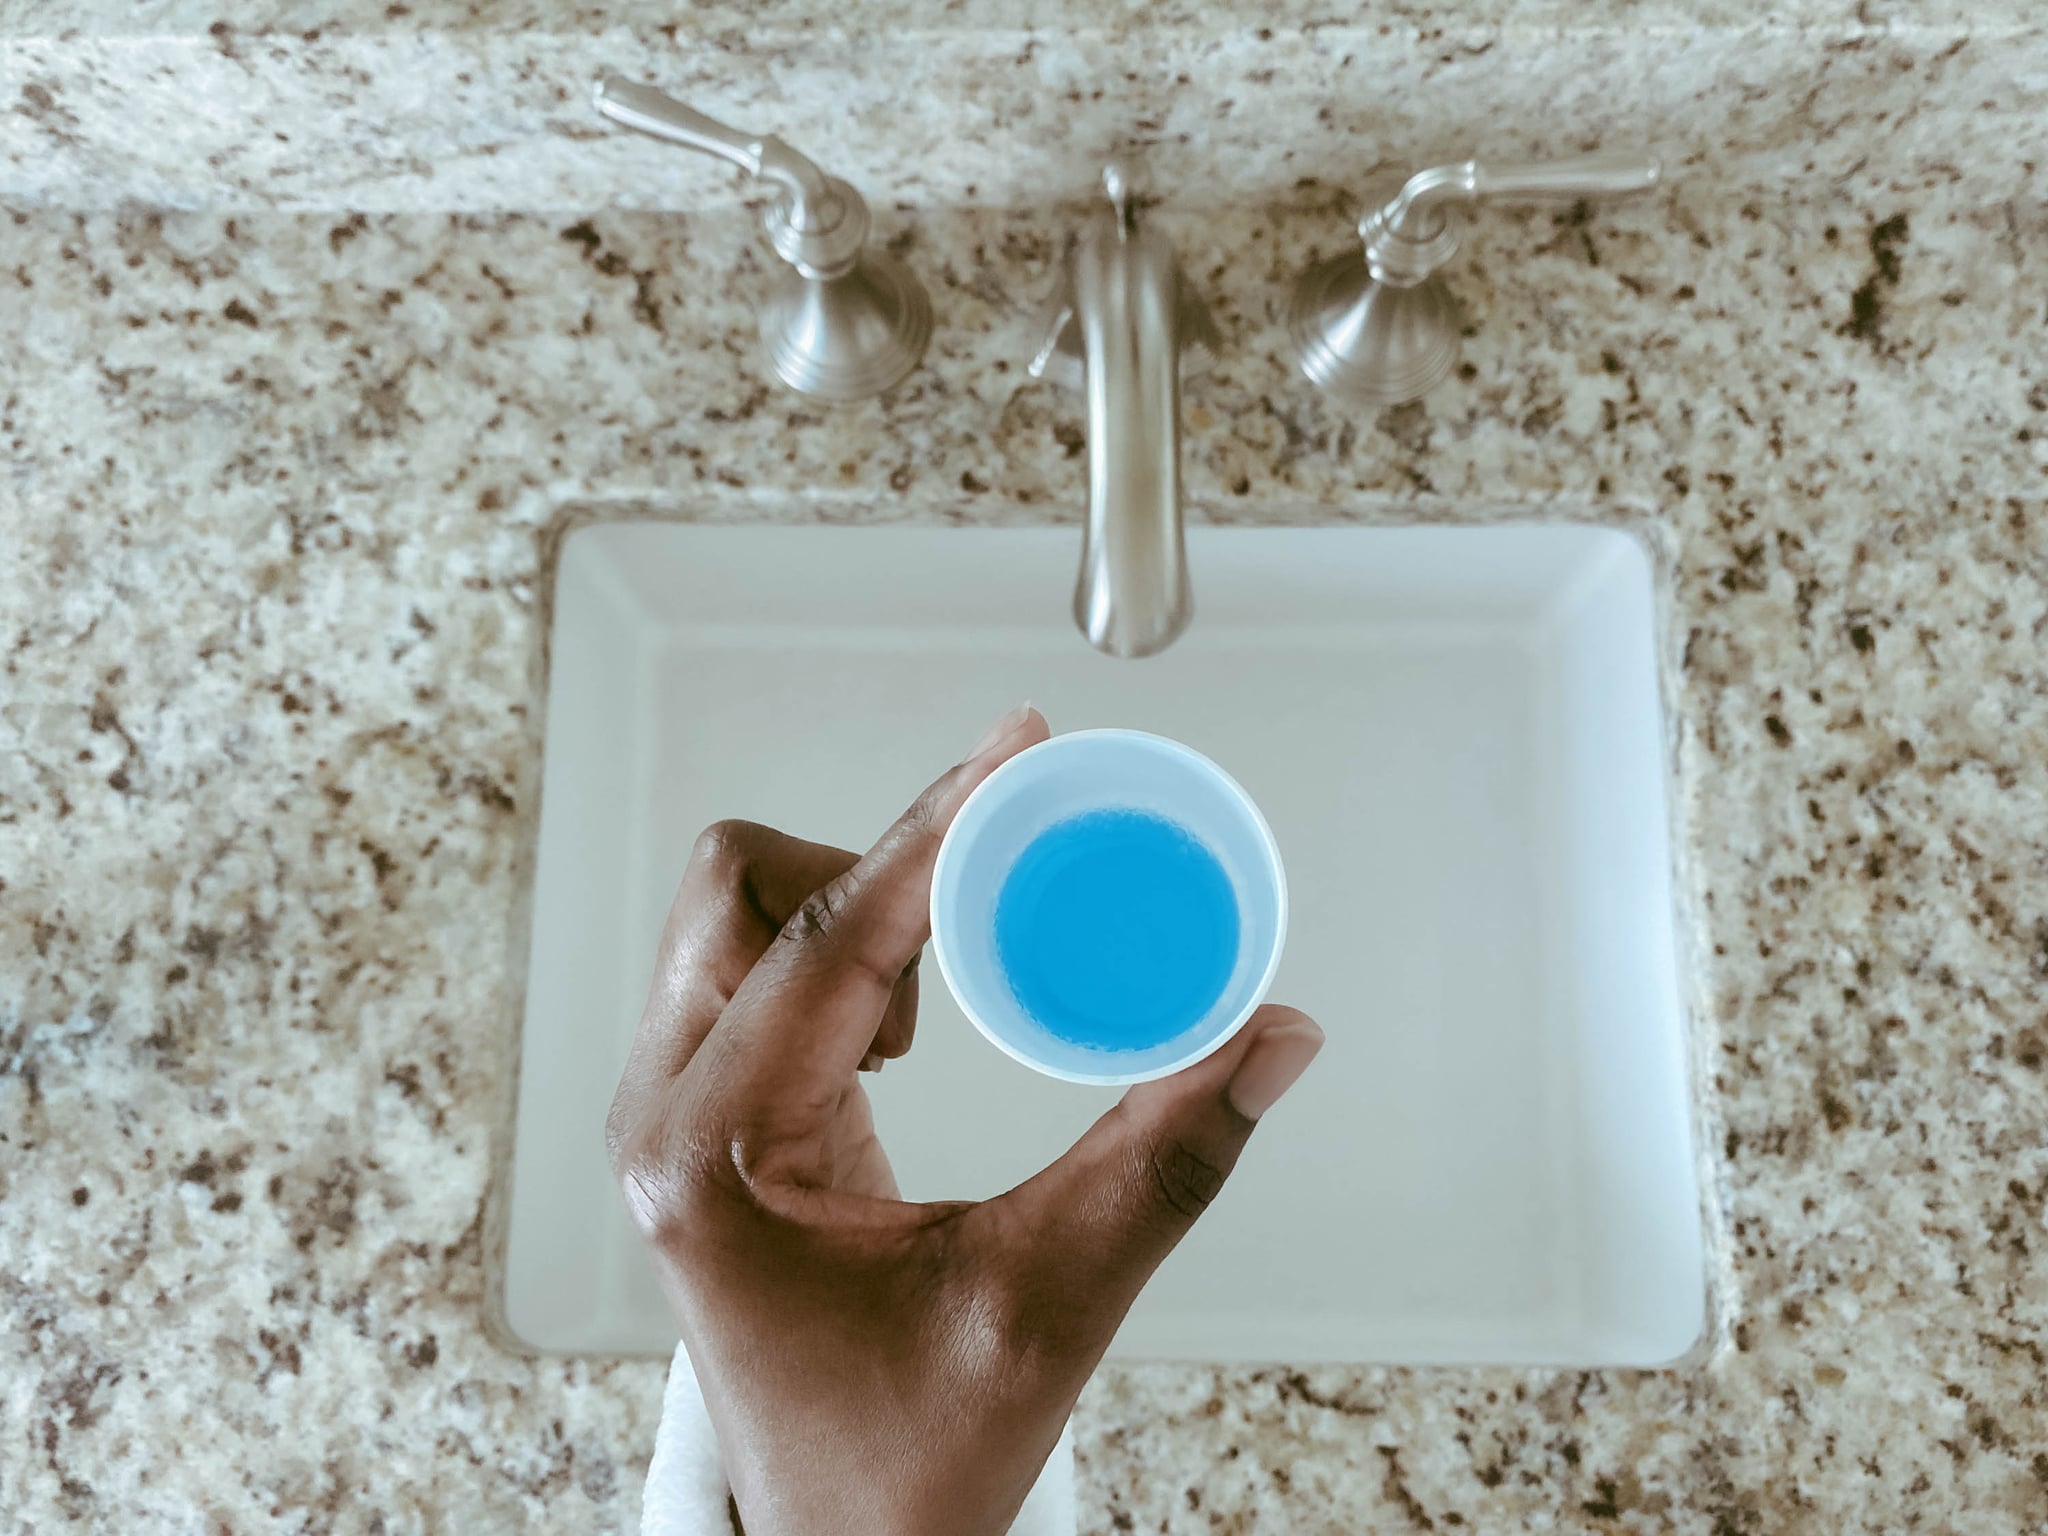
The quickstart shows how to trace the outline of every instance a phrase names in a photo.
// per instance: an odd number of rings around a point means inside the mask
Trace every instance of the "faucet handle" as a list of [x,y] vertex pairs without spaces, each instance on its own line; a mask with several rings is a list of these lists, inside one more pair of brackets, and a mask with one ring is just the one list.
[[1554,161],[1487,164],[1475,159],[1433,167],[1412,175],[1392,197],[1364,212],[1358,226],[1368,264],[1386,281],[1415,283],[1426,279],[1449,261],[1458,248],[1457,235],[1442,212],[1448,206],[1520,200],[1622,196],[1648,190],[1661,180],[1661,162],[1637,152],[1601,152]]
[[1384,406],[1416,399],[1443,380],[1455,361],[1459,340],[1458,322],[1437,274],[1459,249],[1457,233],[1444,211],[1450,206],[1522,199],[1608,197],[1647,191],[1661,181],[1660,161],[1637,152],[1606,152],[1548,162],[1487,164],[1475,159],[1416,172],[1392,195],[1369,206],[1357,224],[1362,246],[1314,268],[1297,281],[1289,307],[1289,326],[1296,365],[1311,382],[1362,405]]
[[869,219],[865,203],[848,184],[826,175],[816,164],[777,138],[724,124],[650,86],[612,76],[599,80],[592,91],[596,112],[621,126],[725,160],[775,188],[779,200],[765,222],[771,243],[780,256],[809,275],[829,278],[851,268],[864,246]]
[[653,88],[610,75],[595,84],[592,103],[599,114],[620,125],[727,161],[775,189],[778,197],[762,218],[768,241],[787,266],[761,310],[761,334],[771,368],[787,386],[818,399],[847,402],[881,393],[903,380],[921,357],[932,329],[928,294],[906,267],[885,252],[867,250],[870,214],[859,193],[774,136],[758,134],[720,122]]
[[1654,187],[1661,177],[1660,161],[1632,151],[1603,151],[1554,161],[1485,164],[1475,159],[1418,172],[1404,185],[1396,201],[1410,205],[1427,200],[1477,202],[1519,198],[1620,196]]

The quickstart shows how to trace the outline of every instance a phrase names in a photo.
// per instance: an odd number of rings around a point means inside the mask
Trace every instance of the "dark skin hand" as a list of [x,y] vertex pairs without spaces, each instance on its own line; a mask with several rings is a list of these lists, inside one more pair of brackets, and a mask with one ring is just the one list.
[[1258,1119],[1308,1067],[1324,1037],[1306,1014],[1269,1004],[1218,1052],[1173,1077],[1135,1087],[1051,1167],[987,1202],[913,1203],[901,1200],[857,1074],[911,1049],[933,866],[940,841],[964,798],[1001,763],[1049,734],[1043,718],[1027,709],[1004,717],[962,763],[942,775],[864,857],[745,823],[719,823],[700,836],[666,925],[651,995],[606,1125],[612,1165],[658,1267],[710,1410],[736,1504],[750,1536],[997,1536],[1009,1528],[1086,1383],[1141,1287],[1220,1189]]

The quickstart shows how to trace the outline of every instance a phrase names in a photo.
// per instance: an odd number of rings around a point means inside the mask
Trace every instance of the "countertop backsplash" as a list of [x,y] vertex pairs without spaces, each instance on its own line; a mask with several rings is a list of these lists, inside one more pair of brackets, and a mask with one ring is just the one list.
[[[76,3],[70,33],[43,37],[0,5],[0,54],[28,68],[0,144],[13,212],[0,215],[0,501],[9,538],[0,597],[0,1529],[168,1531],[631,1530],[661,1391],[661,1366],[525,1358],[487,1328],[521,980],[515,958],[536,817],[542,613],[563,509],[686,519],[1078,523],[1084,469],[1078,400],[1026,376],[1027,321],[1071,218],[1024,193],[1073,181],[1127,115],[1114,90],[1058,136],[1022,84],[1067,45],[1084,98],[1149,37],[1136,18],[1039,50],[1008,87],[949,99],[953,119],[860,121],[838,157],[824,42],[793,41],[718,94],[866,185],[887,238],[932,286],[937,332],[925,367],[886,402],[826,410],[763,384],[748,301],[764,258],[728,183],[656,148],[610,143],[571,99],[555,144],[496,102],[506,155],[442,160],[429,117],[394,116],[375,79],[292,105],[273,148],[214,102],[186,139],[116,133],[108,82],[146,75],[154,48]],[[1347,413],[1287,371],[1279,317],[1288,276],[1349,240],[1356,191],[1340,167],[1473,143],[1493,101],[1443,89],[1422,17],[1388,15],[1395,97],[1340,88],[1324,31],[1293,21],[1270,43],[1175,11],[1161,53],[1243,85],[1143,83],[1164,221],[1223,329],[1223,356],[1186,394],[1186,478],[1194,517],[1240,523],[1595,518],[1646,532],[1665,556],[1678,800],[1699,975],[1694,1014],[1718,1331],[1699,1357],[1672,1371],[1108,1368],[1083,1398],[1077,1426],[1086,1532],[2048,1532],[2048,1275],[2039,1254],[2048,1184],[2048,688],[2048,206],[2007,108],[2048,76],[2048,46],[2009,9],[1945,59],[1910,15],[1865,24],[1793,110],[1769,29],[1707,28],[1681,53],[1723,61],[1688,87],[1661,34],[1504,5],[1460,24],[1527,68],[1502,86],[1511,149],[1651,143],[1700,173],[1628,205],[1488,212],[1448,276],[1470,330],[1459,372],[1417,405]],[[319,37],[164,32],[172,76],[213,46],[276,112],[321,49],[509,60],[534,22],[435,3],[412,28],[337,5]],[[579,17],[550,80],[627,62],[652,16]],[[1727,157],[1699,147],[1767,114],[1730,81],[1770,75],[1771,121],[1815,124],[1809,169],[1761,127]],[[1561,81],[1550,129],[1529,127],[1546,68],[1614,48],[1598,93]],[[1601,104],[1633,57],[1667,110],[1653,123]],[[974,16],[910,31],[992,62],[995,25]],[[1252,129],[1269,114],[1300,159],[1261,158]],[[1782,31],[1787,58],[1835,22],[1818,10]]]
[[2039,125],[2048,109],[2042,29],[2016,0],[1980,6],[1967,23],[1939,4],[1886,20],[1808,2],[1774,24],[1705,25],[1683,5],[1497,0],[1463,9],[1395,8],[1348,17],[1269,13],[1228,0],[1152,14],[1134,4],[1084,18],[1074,3],[1040,6],[1077,24],[1031,28],[977,21],[934,0],[898,0],[890,12],[820,12],[810,0],[783,0],[753,20],[714,5],[677,24],[673,5],[646,0],[543,21],[544,7],[426,6],[312,5],[220,20],[182,6],[146,30],[128,5],[72,0],[88,17],[70,28],[0,10],[0,66],[17,86],[0,124],[0,198],[24,204],[415,212],[710,208],[738,199],[730,169],[608,127],[590,111],[590,85],[608,71],[646,79],[723,119],[779,135],[859,186],[874,206],[1039,208],[1049,188],[1086,188],[1106,153],[1134,155],[1154,192],[1182,206],[1242,209],[1309,182],[1355,187],[1370,175],[1438,160],[1644,147],[1663,154],[1676,178],[1761,195],[1962,195],[1981,205],[2038,191]]

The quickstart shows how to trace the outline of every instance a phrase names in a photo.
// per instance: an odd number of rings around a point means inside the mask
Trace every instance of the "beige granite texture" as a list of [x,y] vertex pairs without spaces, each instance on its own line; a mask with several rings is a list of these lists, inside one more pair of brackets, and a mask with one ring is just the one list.
[[[613,69],[650,80],[756,132],[776,132],[861,186],[875,205],[1042,207],[1047,188],[1083,185],[1108,149],[1141,151],[1151,181],[1182,204],[1268,202],[1308,178],[1343,186],[1383,163],[1648,145],[1680,170],[1773,193],[1943,189],[1987,206],[2019,194],[2041,158],[2048,89],[2039,5],[1988,0],[1966,24],[1905,5],[1793,5],[1788,23],[1699,26],[1674,5],[1494,0],[1467,9],[1390,6],[1335,15],[1238,3],[1180,7],[1157,19],[1132,6],[1046,28],[975,24],[932,0],[901,0],[880,13],[785,0],[756,20],[731,5],[688,11],[650,0],[547,19],[548,7],[424,3],[387,21],[365,0],[259,9],[127,6],[74,4],[95,26],[64,27],[62,9],[29,2],[0,16],[0,202],[418,212],[617,208],[700,210],[738,197],[731,169],[606,127],[588,109],[590,82]],[[1088,7],[1041,6],[1061,18]]]
[[[1082,488],[1076,401],[1024,376],[1021,307],[1043,288],[1066,211],[964,211],[941,197],[881,223],[934,289],[931,362],[888,402],[825,412],[761,383],[747,304],[762,258],[737,212],[331,213],[288,207],[0,212],[0,1304],[0,1532],[608,1532],[633,1528],[661,1367],[524,1359],[489,1333],[494,1198],[516,1064],[517,922],[538,805],[539,650],[552,535],[570,502],[686,519],[1075,522]],[[2048,1524],[2048,750],[2048,209],[2027,151],[2008,145],[2004,181],[1895,182],[1868,122],[1854,170],[1766,191],[1734,163],[1627,207],[1504,212],[1479,223],[1450,280],[1472,326],[1461,371],[1426,402],[1374,414],[1337,410],[1286,371],[1278,317],[1287,275],[1344,240],[1350,196],[1317,183],[1217,212],[1159,209],[1225,332],[1223,357],[1187,394],[1186,480],[1198,517],[1243,522],[1593,517],[1646,531],[1669,554],[1680,818],[1704,965],[1695,1020],[1719,1329],[1700,1359],[1665,1372],[1111,1369],[1084,1396],[1078,1421],[1085,1532],[2040,1536]],[[2048,81],[2039,35],[2016,34],[1965,67]],[[1941,132],[2019,131],[1986,107]]]
[[1820,27],[1871,30],[1937,25],[1984,29],[2023,22],[2032,12],[2024,0],[1780,0],[1766,7],[1735,0],[1473,0],[1456,7],[1418,3],[1344,6],[1324,0],[859,0],[825,9],[814,0],[449,0],[20,0],[0,0],[0,36],[158,37],[203,32],[220,22],[250,35],[301,36],[308,31],[406,37],[423,33],[518,32],[576,36],[605,31],[743,41],[768,35],[870,31],[915,35],[969,31],[1151,33],[1160,31],[1311,30],[1350,25],[1425,33],[1471,28],[1618,28],[1688,33],[1704,28]]

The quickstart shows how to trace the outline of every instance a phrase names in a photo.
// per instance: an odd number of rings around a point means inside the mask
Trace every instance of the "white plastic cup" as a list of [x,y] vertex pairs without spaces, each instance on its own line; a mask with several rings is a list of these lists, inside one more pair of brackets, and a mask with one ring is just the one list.
[[[1117,1085],[1148,1081],[1178,1072],[1215,1052],[1241,1028],[1264,998],[1280,963],[1287,921],[1286,881],[1277,843],[1256,805],[1240,785],[1211,760],[1179,742],[1139,731],[1102,728],[1055,736],[1005,762],[967,798],[946,834],[937,857],[931,896],[932,947],[942,976],[964,1014],[985,1037],[1010,1057],[1048,1076],[1082,1084]],[[1146,812],[1173,822],[1203,844],[1222,866],[1237,897],[1239,950],[1223,992],[1202,1019],[1177,1036],[1136,1050],[1107,1050],[1060,1039],[1031,1017],[1017,1000],[997,952],[996,908],[1009,871],[1033,840],[1055,824],[1097,809]]]

